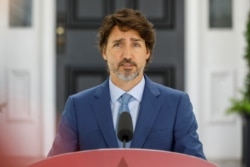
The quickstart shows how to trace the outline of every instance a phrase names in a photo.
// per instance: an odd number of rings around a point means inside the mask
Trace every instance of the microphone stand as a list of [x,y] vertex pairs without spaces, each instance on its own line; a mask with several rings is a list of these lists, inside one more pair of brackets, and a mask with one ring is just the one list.
[[126,139],[124,139],[123,142],[123,148],[126,148]]

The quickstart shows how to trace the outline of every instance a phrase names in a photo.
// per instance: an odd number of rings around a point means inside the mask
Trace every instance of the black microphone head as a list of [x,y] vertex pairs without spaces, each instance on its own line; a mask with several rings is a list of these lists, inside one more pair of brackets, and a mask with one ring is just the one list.
[[122,112],[120,115],[118,123],[118,126],[117,131],[119,140],[123,142],[128,142],[132,139],[133,135],[133,127],[132,120],[131,116],[129,112]]

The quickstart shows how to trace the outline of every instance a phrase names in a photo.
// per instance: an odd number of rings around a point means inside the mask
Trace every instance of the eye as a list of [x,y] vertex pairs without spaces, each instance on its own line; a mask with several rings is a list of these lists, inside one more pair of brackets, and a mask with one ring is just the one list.
[[133,43],[133,46],[135,47],[139,47],[142,46],[138,43]]
[[118,43],[114,43],[113,46],[114,47],[120,47],[121,45],[121,44],[117,42]]

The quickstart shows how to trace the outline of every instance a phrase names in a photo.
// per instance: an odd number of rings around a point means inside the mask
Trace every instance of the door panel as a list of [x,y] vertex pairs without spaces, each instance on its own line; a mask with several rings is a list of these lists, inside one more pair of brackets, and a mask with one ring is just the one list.
[[111,13],[120,8],[127,7],[141,10],[153,23],[157,31],[157,40],[155,50],[153,54],[154,58],[152,63],[146,72],[152,79],[163,84],[174,88],[183,89],[184,87],[184,4],[183,0],[158,0],[154,1],[148,0],[129,0],[125,1],[105,0],[57,0],[57,29],[61,27],[64,30],[63,33],[57,33],[57,110],[59,115],[63,110],[64,104],[66,99],[69,95],[101,83],[106,78],[107,74],[105,64],[97,48],[97,31],[104,17],[109,13]]

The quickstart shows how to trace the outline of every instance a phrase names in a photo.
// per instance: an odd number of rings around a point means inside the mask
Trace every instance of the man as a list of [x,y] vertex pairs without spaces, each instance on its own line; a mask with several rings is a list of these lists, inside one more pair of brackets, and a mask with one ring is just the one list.
[[117,135],[117,125],[119,116],[120,98],[124,93],[130,94],[133,100],[128,103],[128,109],[132,117],[133,129],[134,134],[130,146],[132,148],[139,148],[163,150],[177,152],[195,156],[205,159],[201,143],[199,140],[197,132],[197,124],[188,95],[180,91],[169,88],[151,81],[144,73],[145,67],[150,63],[155,42],[155,32],[151,23],[138,11],[130,9],[122,9],[113,14],[106,16],[102,25],[99,30],[99,49],[106,63],[110,75],[108,79],[98,86],[83,91],[69,97],[67,101],[59,123],[58,131],[52,148],[50,151],[49,156],[75,151],[105,148],[119,148],[119,142]]

